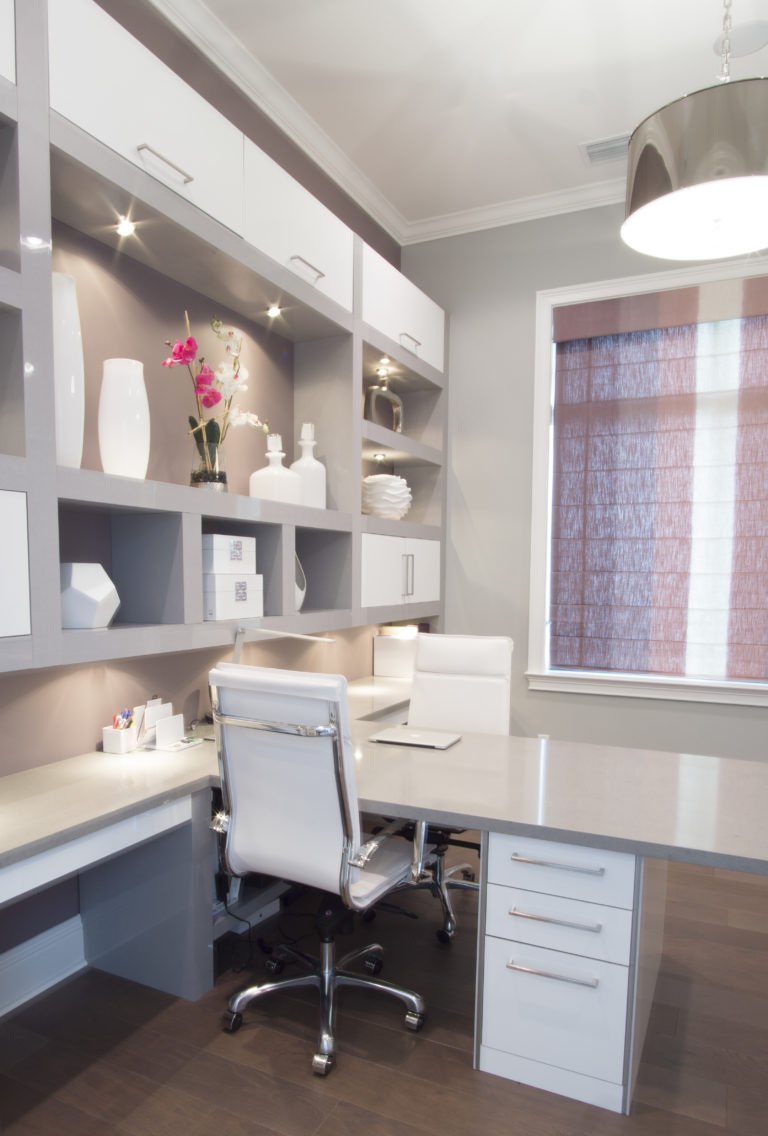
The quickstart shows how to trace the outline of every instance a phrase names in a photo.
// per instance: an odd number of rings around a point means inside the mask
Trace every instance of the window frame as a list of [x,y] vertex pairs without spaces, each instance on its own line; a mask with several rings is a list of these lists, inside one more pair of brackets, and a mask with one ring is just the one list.
[[552,497],[554,358],[552,334],[555,307],[702,285],[706,283],[768,275],[768,256],[762,255],[743,260],[692,266],[644,275],[605,280],[536,292],[532,475],[528,666],[525,677],[531,690],[757,706],[768,706],[768,682],[705,680],[642,674],[550,669],[548,659],[548,642]]

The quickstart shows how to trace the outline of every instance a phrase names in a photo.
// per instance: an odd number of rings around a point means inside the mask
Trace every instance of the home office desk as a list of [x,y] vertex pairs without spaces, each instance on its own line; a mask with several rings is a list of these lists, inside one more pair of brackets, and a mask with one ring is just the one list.
[[[352,724],[360,805],[367,811],[476,829],[484,833],[478,978],[478,1064],[482,1068],[619,1110],[627,1107],[653,985],[653,964],[660,945],[658,863],[670,859],[768,875],[768,765],[756,762],[512,737],[468,735],[448,751],[415,750],[369,742],[376,720],[403,699],[381,694],[359,701],[356,688],[353,713],[373,716]],[[0,779],[0,905],[79,872],[86,959],[93,965],[194,999],[212,983],[210,789],[219,783],[214,745],[207,743],[183,753],[92,754]],[[518,941],[485,920],[498,918],[489,897],[500,892],[536,896],[530,925],[537,924],[551,897],[600,910],[594,926],[622,911],[629,954],[625,962],[602,961],[598,988],[625,1002],[606,1043],[616,1072],[594,1076],[505,1050],[497,1035],[515,1015],[530,1012],[525,999],[510,1006],[489,982],[489,947]],[[535,885],[498,876],[502,861],[526,858],[561,862],[575,855],[566,871],[570,880],[625,880],[628,891],[612,894],[607,901],[540,881]],[[591,976],[583,986],[571,962],[568,973],[555,976],[552,999],[534,1016],[552,1018],[565,994],[595,993]],[[488,1024],[489,1006],[498,1001],[503,1021]],[[584,923],[582,916],[563,919],[546,912],[548,922]],[[519,870],[546,874],[551,869],[523,864]],[[573,947],[570,960],[596,956]],[[620,971],[625,975],[618,988],[608,978]],[[544,846],[547,856],[528,855]]]

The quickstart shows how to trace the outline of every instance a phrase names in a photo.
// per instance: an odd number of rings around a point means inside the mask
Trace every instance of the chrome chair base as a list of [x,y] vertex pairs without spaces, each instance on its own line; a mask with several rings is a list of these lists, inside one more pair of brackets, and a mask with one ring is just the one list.
[[[429,889],[441,904],[443,915],[443,926],[435,932],[438,941],[448,944],[452,941],[456,930],[456,918],[450,894],[451,890],[479,891],[479,884],[474,881],[474,872],[470,864],[464,863],[453,866],[446,871],[445,866],[444,854],[438,852],[426,870],[427,874],[421,880],[405,886],[420,890]],[[455,878],[461,874],[466,877],[462,879]]]
[[[375,990],[395,996],[407,1006],[404,1025],[412,1031],[419,1031],[424,1023],[426,1011],[425,1002],[419,994],[374,977],[380,971],[383,948],[376,943],[354,950],[336,961],[335,944],[332,940],[320,942],[321,952],[319,959],[308,956],[285,946],[278,947],[277,970],[282,969],[281,963],[286,956],[309,968],[310,973],[251,986],[233,995],[228,1001],[228,1009],[223,1018],[223,1028],[228,1032],[235,1032],[242,1024],[242,1012],[250,1002],[271,993],[306,987],[316,987],[320,997],[320,1027],[317,1049],[312,1061],[312,1073],[322,1076],[327,1075],[335,1064],[335,1048],[336,990],[344,986]],[[354,973],[348,969],[351,963],[362,960],[372,977]]]

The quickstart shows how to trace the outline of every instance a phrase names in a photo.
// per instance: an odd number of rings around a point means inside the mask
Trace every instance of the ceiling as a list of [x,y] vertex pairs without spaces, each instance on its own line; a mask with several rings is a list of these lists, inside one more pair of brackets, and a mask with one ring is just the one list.
[[[716,82],[721,60],[714,47],[722,32],[724,0],[409,0],[151,0],[155,7],[233,79],[258,106],[401,244],[624,200],[625,162],[620,146],[619,157],[596,165],[587,160],[585,144],[626,137],[642,119],[672,99]],[[732,79],[768,74],[768,0],[732,0]]]

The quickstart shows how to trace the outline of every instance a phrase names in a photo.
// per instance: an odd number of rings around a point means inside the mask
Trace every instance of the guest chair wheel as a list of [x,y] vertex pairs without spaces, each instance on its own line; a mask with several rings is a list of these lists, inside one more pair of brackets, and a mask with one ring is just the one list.
[[239,1029],[243,1021],[242,1014],[228,1011],[223,1015],[222,1024],[224,1031],[234,1033]]
[[363,964],[365,970],[370,974],[374,976],[379,974],[383,967],[383,961],[381,957],[377,956],[368,956],[365,960]]
[[269,971],[271,974],[278,975],[284,970],[285,962],[282,958],[269,957],[265,962],[265,969]]
[[373,908],[369,908],[365,911],[364,911],[361,917],[363,922],[368,923],[373,922],[376,917],[376,912]]
[[448,931],[444,928],[439,928],[435,933],[436,937],[441,944],[450,945],[453,939],[453,933]]
[[420,1031],[424,1025],[425,1015],[414,1011],[407,1011],[405,1018],[405,1024],[408,1029],[414,1032]]
[[313,1056],[312,1065],[312,1073],[318,1076],[327,1076],[333,1067],[334,1063],[334,1056],[327,1054],[317,1053]]
[[472,882],[476,881],[476,876],[475,872],[470,869],[466,869],[462,871],[462,876],[465,881]]

